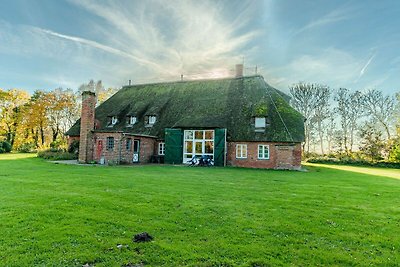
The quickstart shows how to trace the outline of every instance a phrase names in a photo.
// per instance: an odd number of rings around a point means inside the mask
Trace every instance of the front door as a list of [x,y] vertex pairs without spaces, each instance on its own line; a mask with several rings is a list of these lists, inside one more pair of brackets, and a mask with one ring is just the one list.
[[98,140],[97,145],[97,150],[96,159],[100,159],[101,155],[102,157],[103,142],[102,140]]
[[139,162],[139,158],[140,144],[140,140],[134,140],[133,153],[133,163],[137,163]]

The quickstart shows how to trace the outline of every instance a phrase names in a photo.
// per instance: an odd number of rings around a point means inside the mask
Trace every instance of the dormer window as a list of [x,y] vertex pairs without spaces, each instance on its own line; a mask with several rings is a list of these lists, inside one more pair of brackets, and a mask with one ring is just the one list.
[[116,123],[117,125],[118,120],[117,116],[112,116],[110,119],[108,126],[109,127],[113,127]]
[[266,118],[264,117],[255,117],[255,128],[265,128],[266,126]]
[[116,116],[112,116],[111,120],[111,124],[114,125],[118,122],[118,120]]
[[155,124],[156,120],[156,116],[152,115],[148,115],[150,116],[146,116],[145,119],[146,126],[153,126]]
[[136,116],[128,116],[127,119],[127,125],[128,127],[132,127],[137,121],[137,120]]

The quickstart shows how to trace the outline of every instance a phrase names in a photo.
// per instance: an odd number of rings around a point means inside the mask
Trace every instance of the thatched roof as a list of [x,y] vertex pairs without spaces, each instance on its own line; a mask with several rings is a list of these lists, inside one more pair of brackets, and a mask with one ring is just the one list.
[[[125,86],[96,109],[96,120],[100,123],[95,131],[104,132],[120,131],[128,133],[155,136],[163,140],[165,128],[199,129],[204,128],[227,128],[227,141],[264,141],[287,142],[304,142],[304,117],[288,104],[289,97],[285,94],[270,86],[265,82],[262,76],[257,75],[248,77],[206,80],[185,81]],[[255,131],[254,117],[266,116],[269,123],[264,132]],[[158,119],[152,127],[145,127],[145,116],[155,115]],[[80,120],[65,134],[73,136],[79,135]],[[126,118],[131,115],[137,117],[137,123],[131,127],[127,127]],[[112,127],[107,127],[111,116],[118,116],[118,123]]]

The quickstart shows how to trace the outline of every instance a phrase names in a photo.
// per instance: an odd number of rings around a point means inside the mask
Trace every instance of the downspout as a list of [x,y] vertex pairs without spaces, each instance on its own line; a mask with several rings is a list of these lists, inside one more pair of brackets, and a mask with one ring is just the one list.
[[127,136],[126,135],[125,133],[122,133],[122,138],[120,138],[119,147],[118,163],[118,165],[120,165],[122,156],[122,143],[123,139]]
[[226,166],[227,162],[227,129],[225,129],[225,136],[224,151],[224,167]]

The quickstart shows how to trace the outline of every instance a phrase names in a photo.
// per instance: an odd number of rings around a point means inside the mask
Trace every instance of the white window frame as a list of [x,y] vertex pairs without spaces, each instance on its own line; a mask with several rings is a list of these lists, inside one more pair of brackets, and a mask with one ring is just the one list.
[[148,124],[152,124],[150,125],[155,124],[156,120],[156,116],[148,116]]
[[265,128],[266,126],[266,118],[264,117],[255,117],[255,128]]
[[[247,159],[247,144],[236,144],[236,158],[239,159]],[[244,147],[245,149],[245,154],[244,151]]]
[[137,121],[137,120],[136,116],[130,116],[129,120],[129,124],[132,125],[134,125]]
[[112,116],[111,121],[111,125],[115,125],[118,121],[118,120],[117,116]]
[[[205,130],[191,129],[189,130],[184,130],[184,135],[183,158],[183,163],[188,163],[194,157],[208,156],[209,158],[214,159],[215,147],[215,131],[213,130],[207,129]],[[209,141],[212,145],[212,153],[206,153],[206,145]],[[197,152],[196,151],[196,142],[197,144],[201,143],[201,153]],[[187,152],[187,143],[191,143],[192,147],[191,151]],[[206,138],[206,132],[211,133],[211,137]],[[196,138],[196,133],[202,136],[200,137]],[[191,135],[191,137],[188,136]]]
[[[258,154],[258,159],[266,160],[270,159],[270,152],[269,145],[265,145],[259,144],[258,147],[257,156]],[[266,155],[266,149],[268,153]],[[261,158],[260,155],[260,151],[261,153]]]
[[164,142],[160,142],[158,145],[158,155],[165,155],[165,144]]

